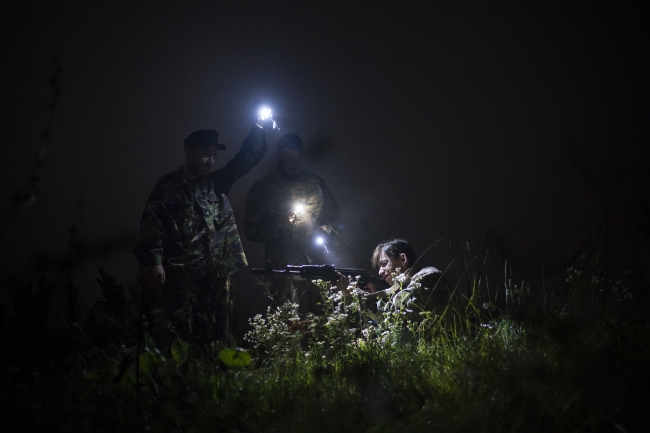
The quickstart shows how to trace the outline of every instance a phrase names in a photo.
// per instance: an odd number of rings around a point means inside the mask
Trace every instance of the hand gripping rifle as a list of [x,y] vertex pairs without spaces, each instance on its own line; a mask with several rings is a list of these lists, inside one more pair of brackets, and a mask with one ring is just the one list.
[[367,271],[363,269],[343,268],[336,268],[331,265],[303,265],[297,266],[288,264],[284,270],[273,270],[271,262],[267,262],[267,265],[265,269],[255,268],[250,271],[253,274],[272,276],[298,276],[301,278],[309,280],[337,281],[340,277],[336,272],[340,272],[352,282],[356,280],[357,276],[359,277],[358,283],[358,287],[362,288],[365,284],[370,283],[378,290],[383,290],[389,287],[385,281],[372,275]]

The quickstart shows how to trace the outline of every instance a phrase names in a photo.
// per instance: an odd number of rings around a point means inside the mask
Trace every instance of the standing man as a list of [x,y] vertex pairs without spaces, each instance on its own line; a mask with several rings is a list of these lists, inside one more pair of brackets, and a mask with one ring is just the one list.
[[[337,233],[339,222],[339,208],[323,179],[316,175],[302,170],[304,146],[302,139],[296,134],[291,133],[281,136],[277,146],[277,169],[254,183],[248,194],[244,219],[245,236],[250,242],[264,242],[266,262],[270,261],[274,269],[282,269],[288,264],[296,265],[319,264],[329,263],[326,246],[317,243],[318,237]],[[300,312],[316,311],[319,294],[314,285],[306,281],[284,277],[274,279],[272,295],[275,305],[290,300],[300,304]]]
[[247,264],[232,209],[227,196],[234,182],[250,171],[267,153],[266,130],[273,127],[259,120],[251,129],[237,154],[222,168],[210,173],[219,151],[227,148],[218,141],[218,133],[214,130],[201,130],[191,133],[184,141],[185,162],[181,168],[160,178],[156,184],[147,202],[141,220],[137,244],[133,251],[140,263],[143,282],[143,295],[162,313],[164,318],[172,321],[179,332],[188,331],[194,339],[203,342],[217,340],[226,341],[230,312],[229,275]]

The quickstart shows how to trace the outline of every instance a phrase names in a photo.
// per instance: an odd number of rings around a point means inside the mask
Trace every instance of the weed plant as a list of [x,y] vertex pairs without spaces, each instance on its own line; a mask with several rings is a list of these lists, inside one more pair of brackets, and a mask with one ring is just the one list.
[[138,286],[122,287],[104,273],[99,281],[105,298],[82,320],[78,317],[77,288],[69,281],[36,280],[14,292],[13,303],[2,311],[2,431],[116,431],[339,432],[352,431],[385,432],[460,431],[473,432],[529,431],[558,432],[597,431],[643,431],[648,427],[650,370],[648,300],[621,281],[611,281],[584,262],[568,269],[566,286],[550,292],[541,305],[533,301],[531,285],[502,285],[500,300],[487,298],[481,278],[467,278],[457,283],[468,286],[463,304],[458,308],[422,313],[417,320],[406,320],[402,310],[376,314],[358,294],[345,298],[329,291],[329,283],[316,281],[324,295],[324,315],[297,316],[296,306],[288,303],[251,319],[251,329],[243,339],[249,350],[215,344],[199,347],[178,334],[169,323],[160,323],[153,317],[141,324],[137,313]]

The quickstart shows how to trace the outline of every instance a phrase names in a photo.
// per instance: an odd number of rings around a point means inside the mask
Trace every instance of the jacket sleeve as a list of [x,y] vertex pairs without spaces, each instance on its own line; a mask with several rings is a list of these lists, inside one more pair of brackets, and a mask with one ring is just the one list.
[[225,166],[209,175],[209,178],[218,185],[223,194],[228,194],[232,186],[237,180],[245,175],[263,158],[267,151],[266,135],[265,130],[253,123],[251,130],[234,158],[227,162]]
[[160,184],[156,184],[146,204],[145,209],[141,218],[138,238],[133,253],[137,257],[141,267],[146,267],[156,265],[161,265],[163,261],[163,217],[167,212],[163,201]]
[[320,184],[323,194],[323,207],[320,216],[319,221],[319,225],[329,224],[336,230],[338,230],[340,223],[339,207],[331,192],[325,183],[323,179],[320,179]]

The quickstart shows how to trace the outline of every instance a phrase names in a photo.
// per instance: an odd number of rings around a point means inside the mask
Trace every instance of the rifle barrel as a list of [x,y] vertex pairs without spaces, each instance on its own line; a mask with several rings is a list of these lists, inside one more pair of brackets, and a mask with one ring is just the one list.
[[336,268],[330,265],[287,265],[285,269],[275,270],[269,267],[264,269],[258,268],[251,269],[251,274],[259,274],[272,276],[275,275],[282,275],[287,276],[294,275],[309,280],[315,280],[319,279],[327,281],[334,281],[338,279],[337,271],[349,279],[353,279],[360,275],[359,283],[372,283],[377,289],[382,290],[389,286],[383,279],[374,276],[364,269],[346,268]]

